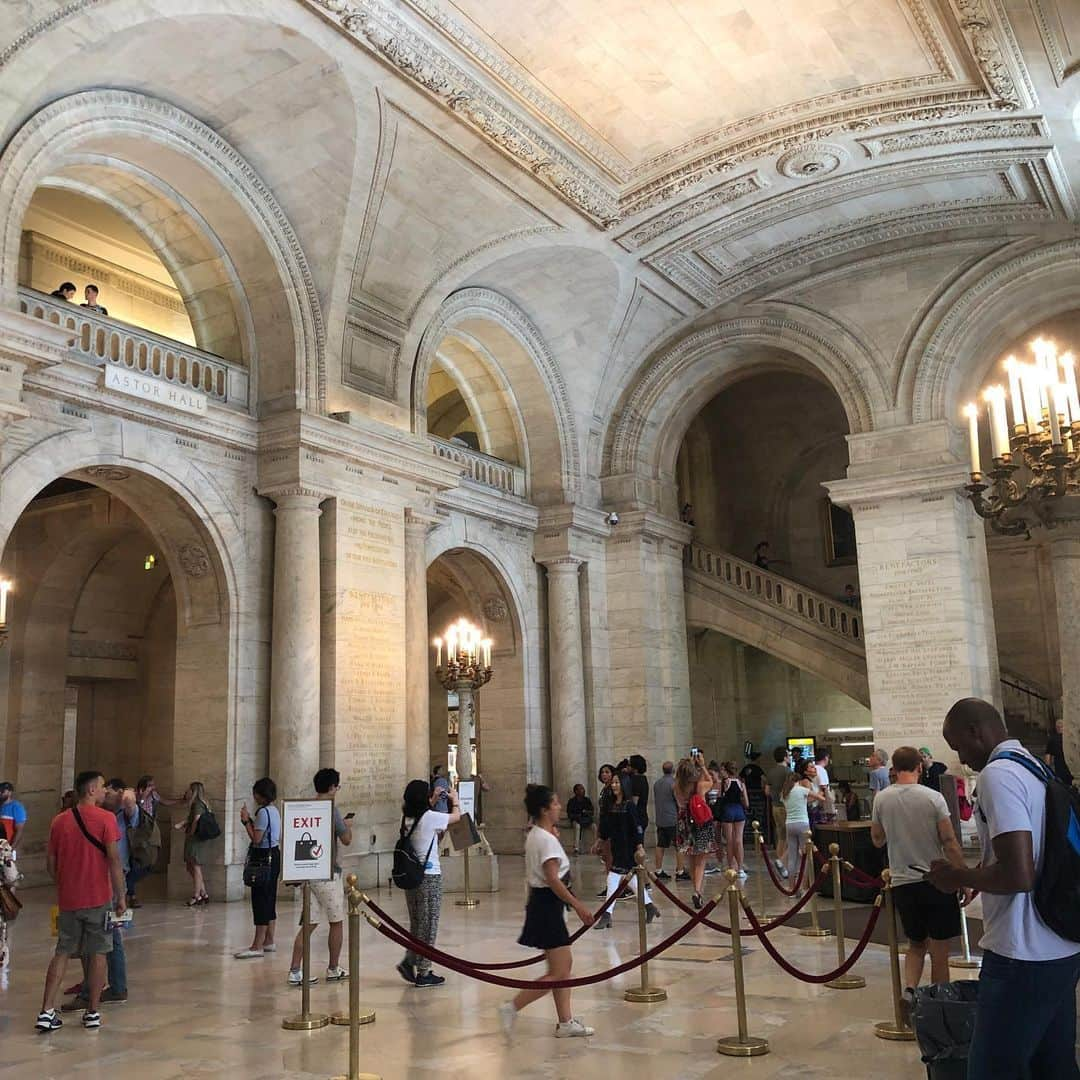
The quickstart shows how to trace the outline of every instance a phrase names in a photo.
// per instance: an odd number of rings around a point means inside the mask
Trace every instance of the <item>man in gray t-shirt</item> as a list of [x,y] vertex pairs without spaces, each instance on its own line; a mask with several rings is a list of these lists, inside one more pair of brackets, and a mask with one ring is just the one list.
[[676,877],[683,873],[683,856],[676,843],[676,832],[678,809],[674,794],[674,763],[666,760],[662,766],[662,776],[656,780],[653,786],[653,811],[657,837],[654,858],[655,875],[660,879],[667,881],[670,877],[663,868],[665,850],[671,847],[676,847]]
[[898,781],[875,794],[872,810],[871,838],[876,847],[888,847],[889,866],[893,885],[893,902],[910,943],[904,964],[905,990],[913,992],[921,978],[928,950],[931,958],[931,981],[936,984],[949,981],[949,940],[960,933],[960,915],[956,893],[941,893],[923,879],[932,864],[944,858],[956,866],[964,866],[961,848],[956,840],[948,807],[941,793],[920,784],[922,757],[915,747],[900,747],[892,755]]

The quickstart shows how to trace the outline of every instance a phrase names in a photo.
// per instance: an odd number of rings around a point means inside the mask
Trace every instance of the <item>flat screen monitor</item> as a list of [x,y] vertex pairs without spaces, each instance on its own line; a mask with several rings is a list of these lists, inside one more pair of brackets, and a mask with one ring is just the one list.
[[814,737],[787,737],[787,748],[791,754],[793,762],[795,762],[802,758],[813,760],[816,752],[816,745]]

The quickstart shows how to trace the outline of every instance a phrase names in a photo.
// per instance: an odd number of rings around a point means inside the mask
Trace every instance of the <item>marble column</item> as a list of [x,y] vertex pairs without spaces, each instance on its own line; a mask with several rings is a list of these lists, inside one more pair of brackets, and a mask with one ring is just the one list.
[[433,663],[429,641],[426,540],[433,523],[430,519],[405,510],[405,567],[406,661],[406,765],[409,778],[426,778],[430,773],[430,668]]
[[1071,770],[1075,776],[1080,776],[1080,656],[1077,651],[1080,640],[1080,531],[1074,523],[1066,535],[1054,536],[1049,545],[1051,556],[1059,633],[1062,698],[1063,738],[1065,754]]
[[269,752],[270,776],[275,780],[280,797],[299,797],[311,791],[312,777],[319,767],[320,737],[320,637],[321,633],[319,521],[324,494],[299,486],[268,493],[275,503],[275,525]]
[[579,579],[580,560],[570,556],[546,561],[548,588],[549,683],[550,687],[553,785],[564,803],[569,798],[575,783],[589,784],[587,765],[586,707]]
[[969,475],[946,426],[939,423],[850,437],[852,463],[847,480],[826,484],[833,501],[850,507],[855,521],[867,670],[875,744],[891,753],[899,745],[930,746],[936,758],[954,766],[957,760],[941,736],[943,718],[954,701],[966,696],[978,697],[1000,706],[1001,696],[984,527],[961,489]]
[[456,765],[456,771],[459,779],[468,779],[476,773],[472,745],[476,737],[476,710],[475,691],[470,681],[459,681],[455,687],[458,697],[458,727]]

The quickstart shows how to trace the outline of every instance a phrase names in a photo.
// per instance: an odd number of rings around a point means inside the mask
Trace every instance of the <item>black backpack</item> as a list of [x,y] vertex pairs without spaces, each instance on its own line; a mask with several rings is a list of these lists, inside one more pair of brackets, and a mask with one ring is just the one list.
[[1003,751],[991,760],[1009,760],[1023,767],[1046,785],[1045,830],[1042,852],[1043,867],[1035,886],[1033,897],[1039,915],[1049,928],[1067,940],[1080,943],[1080,792],[1060,781],[1044,763],[1013,751]]
[[425,858],[421,861],[416,854],[411,842],[411,838],[423,814],[420,814],[406,833],[403,816],[401,824],[399,838],[394,848],[391,876],[394,885],[403,890],[410,890],[419,887],[423,881],[427,862],[435,842],[434,835]]
[[207,807],[200,816],[196,825],[194,838],[199,841],[206,841],[218,838],[221,834],[221,830],[212,811]]

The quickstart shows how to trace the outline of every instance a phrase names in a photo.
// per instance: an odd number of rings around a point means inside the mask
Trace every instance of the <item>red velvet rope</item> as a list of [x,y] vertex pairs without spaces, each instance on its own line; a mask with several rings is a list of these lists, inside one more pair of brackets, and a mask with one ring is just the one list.
[[806,869],[807,855],[805,848],[803,849],[799,868],[795,883],[790,889],[783,885],[775,870],[769,857],[764,842],[759,845],[760,854],[775,887],[785,896],[792,897],[797,894],[802,883]]
[[[594,923],[580,926],[570,937],[570,944],[574,943],[595,924],[595,919],[605,912],[619,897],[628,891],[627,883],[631,875],[624,875],[620,887],[593,913]],[[543,952],[523,960],[493,963],[489,962],[469,962],[473,968],[484,970],[509,970],[533,965],[546,959]],[[366,902],[370,910],[384,922],[400,934],[406,935],[410,933],[404,926],[393,919],[388,913],[368,898]]]
[[[823,869],[797,903],[788,911],[763,925],[762,930],[768,931],[784,924],[807,905],[814,893],[819,890],[827,874]],[[687,915],[695,915],[694,910],[679,897],[664,886],[663,882],[650,875],[650,879],[654,887],[667,899]],[[730,934],[732,928],[709,920],[703,920],[702,924],[715,931]],[[741,933],[754,935],[752,931],[740,927]]]
[[679,941],[704,920],[717,904],[718,897],[710,901],[685,924],[666,939],[646,952],[609,970],[592,975],[564,980],[526,980],[504,977],[479,970],[469,963],[417,940],[409,934],[397,932],[381,921],[369,917],[369,921],[383,935],[401,947],[424,956],[460,974],[497,985],[515,989],[551,989],[574,988],[595,984],[632,970],[653,959]]
[[881,903],[876,904],[867,922],[864,932],[851,953],[843,963],[831,972],[819,975],[802,972],[787,961],[769,941],[748,903],[742,898],[743,908],[752,929],[759,939],[764,949],[785,972],[807,983],[820,984],[828,982],[845,974],[861,956],[869,942],[873,931],[881,912]]
[[[848,865],[848,869],[842,869],[841,874],[842,881],[857,888],[867,888],[880,889],[884,887],[884,881],[880,878],[873,877],[856,867]],[[815,858],[819,866],[823,867],[829,865],[830,859],[824,857],[815,847]]]

